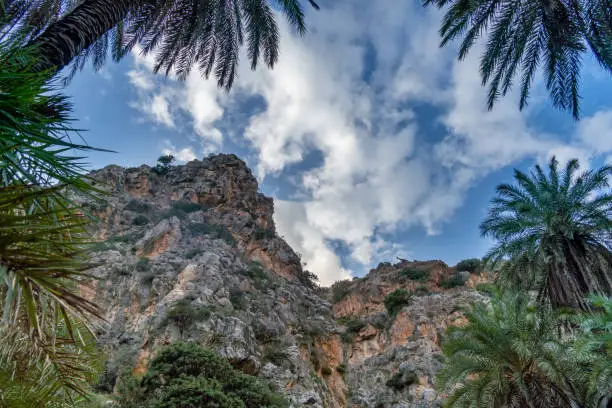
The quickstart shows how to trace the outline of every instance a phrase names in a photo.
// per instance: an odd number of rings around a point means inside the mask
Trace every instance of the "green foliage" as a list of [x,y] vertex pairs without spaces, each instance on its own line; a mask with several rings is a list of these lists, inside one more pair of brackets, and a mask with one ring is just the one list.
[[321,368],[321,374],[325,376],[327,376],[331,375],[333,371],[332,370],[329,366],[326,365]]
[[206,407],[231,408],[287,408],[287,403],[281,396],[272,392],[267,385],[256,378],[233,369],[227,361],[212,352],[192,343],[175,343],[162,349],[152,361],[140,384],[129,377],[123,381],[119,389],[118,403],[120,408],[197,408]]
[[345,331],[341,335],[342,340],[346,343],[352,343],[356,335],[367,325],[366,321],[362,319],[357,318],[355,319],[349,319],[342,322],[346,327]]
[[[9,15],[16,15],[24,23],[35,22],[35,29],[27,30],[34,42],[41,47],[42,60],[40,64],[43,68],[55,67],[59,70],[70,63],[72,74],[83,67],[88,59],[92,61],[94,68],[100,69],[110,54],[115,62],[129,54],[136,44],[140,44],[144,53],[154,55],[154,71],[169,74],[174,71],[179,79],[185,80],[193,66],[197,66],[202,76],[215,75],[219,87],[230,90],[238,70],[238,64],[242,46],[246,44],[246,56],[253,71],[261,62],[271,68],[276,64],[279,54],[279,28],[276,21],[277,11],[286,16],[289,26],[302,36],[306,31],[304,11],[300,0],[284,0],[280,2],[265,1],[254,3],[243,0],[231,3],[175,1],[160,4],[148,2],[144,4],[125,1],[79,3],[77,8],[71,0],[50,0],[42,3],[34,2],[33,8],[28,1],[11,1],[7,3]],[[66,27],[70,27],[71,36],[64,35]],[[318,9],[314,0],[308,0],[309,4]]]
[[384,304],[387,311],[389,315],[394,316],[406,305],[410,304],[412,297],[411,293],[404,289],[397,289],[387,295],[384,299]]
[[400,391],[407,387],[411,386],[410,385],[418,383],[418,376],[416,372],[412,370],[408,369],[400,369],[386,382],[386,386],[392,388],[397,391]]
[[[80,152],[94,150],[89,147],[72,143],[79,135],[69,127],[71,108],[66,98],[56,93],[47,72],[32,73],[30,69],[35,62],[35,50],[3,40],[0,51],[0,329],[0,404],[12,407],[51,406],[64,407],[73,406],[90,392],[89,382],[95,379],[98,364],[90,327],[101,313],[97,306],[78,294],[77,287],[89,285],[89,276],[85,273],[87,257],[84,249],[91,239],[85,228],[92,218],[87,209],[78,207],[72,199],[77,194],[94,201],[99,191],[92,186],[90,179],[80,176],[85,169]],[[0,22],[0,33],[12,29]]]
[[124,209],[130,211],[138,213],[145,213],[151,211],[152,207],[151,204],[135,199],[131,199],[126,205]]
[[186,252],[184,256],[185,259],[192,259],[199,255],[203,253],[203,252],[201,249],[195,248]]
[[351,281],[347,279],[347,280],[338,281],[333,284],[331,288],[332,298],[332,303],[337,303],[341,301],[344,297],[350,293]]
[[140,274],[140,282],[145,285],[151,285],[156,276],[157,276],[155,272],[148,270],[150,271],[144,271],[144,272]]
[[178,200],[180,201],[175,201],[171,203],[171,207],[179,211],[181,211],[185,213],[190,213],[200,211],[204,209],[202,205],[198,203],[194,203],[189,201],[183,200]]
[[204,223],[190,223],[187,228],[190,233],[194,235],[208,235],[215,239],[220,239],[224,240],[227,244],[233,247],[236,247],[237,243],[233,236],[224,226],[220,225]]
[[272,229],[265,229],[260,227],[256,225],[255,230],[254,238],[257,240],[268,239],[274,238],[276,235],[274,230]]
[[505,295],[492,297],[489,305],[477,304],[465,313],[468,324],[463,327],[450,327],[442,347],[447,363],[439,373],[437,383],[441,392],[450,392],[447,407],[532,407],[536,408],[580,406],[584,392],[584,375],[589,371],[587,367],[591,359],[587,353],[575,353],[566,337],[561,335],[559,314],[543,307],[539,310],[523,295],[507,293]]
[[459,262],[456,266],[456,270],[460,272],[461,271],[466,271],[472,273],[479,273],[481,270],[481,260],[477,258],[471,258],[469,259],[465,259]]
[[249,278],[252,280],[254,285],[257,289],[262,290],[265,288],[269,278],[267,273],[263,267],[259,262],[251,262],[248,268],[239,271],[240,274]]
[[584,334],[576,340],[575,349],[582,355],[591,356],[588,373],[586,406],[601,407],[608,406],[612,401],[612,298],[600,296],[590,296],[591,311],[580,314],[577,320]]
[[460,274],[455,274],[455,275],[449,278],[440,280],[438,284],[439,288],[449,289],[464,285],[465,281],[458,275]]
[[144,257],[140,257],[135,266],[135,269],[140,272],[143,272],[148,270],[150,266],[149,265],[150,261],[148,258]]
[[498,289],[496,285],[492,283],[481,283],[476,285],[475,289],[480,292],[485,294],[492,295],[498,292]]
[[431,294],[431,292],[428,287],[424,285],[419,285],[421,286],[417,286],[414,291],[414,295],[421,296],[425,296]]
[[583,56],[590,51],[603,69],[612,72],[612,53],[609,48],[612,43],[612,26],[609,3],[605,1],[537,1],[500,3],[494,0],[465,1],[461,0],[424,0],[425,5],[433,4],[442,7],[448,6],[440,30],[443,46],[457,38],[463,37],[459,51],[459,59],[464,59],[473,45],[480,42],[478,37],[485,36],[485,49],[480,62],[480,70],[483,84],[489,84],[488,105],[490,110],[500,96],[505,96],[519,76],[520,106],[522,110],[526,105],[533,80],[539,67],[543,68],[546,86],[555,107],[572,112],[575,119],[579,119],[580,107],[579,86]]
[[194,305],[191,301],[184,299],[174,304],[168,311],[165,318],[165,322],[172,322],[180,331],[181,335],[192,325],[197,322],[207,320],[211,315],[211,311],[209,308]]
[[264,348],[262,359],[265,362],[270,362],[279,367],[284,365],[284,363],[288,361],[288,355],[280,346],[279,342],[272,342],[274,343],[267,344]]
[[407,268],[400,271],[400,277],[402,277],[406,278],[410,280],[422,282],[427,281],[429,277],[429,271],[416,268]]
[[175,160],[175,157],[171,155],[163,155],[158,158],[156,166],[152,168],[152,171],[158,175],[162,176],[167,174],[172,167]]
[[574,307],[587,308],[586,296],[591,292],[602,295],[612,295],[612,254],[609,247],[612,228],[612,196],[609,191],[608,178],[612,173],[612,167],[607,166],[577,174],[579,165],[577,160],[568,161],[564,171],[559,172],[557,160],[552,157],[547,175],[539,165],[528,175],[515,169],[516,185],[502,184],[497,187],[497,192],[487,216],[480,226],[482,234],[497,241],[487,255],[487,262],[493,266],[500,265],[498,282],[502,287],[525,291],[535,289],[541,302],[549,302],[555,307]]
[[305,286],[313,290],[319,288],[319,279],[317,275],[305,269],[297,271],[296,275],[299,282]]
[[146,225],[150,222],[148,218],[144,215],[140,214],[139,215],[135,217],[132,221],[132,225],[137,226],[141,226]]
[[248,305],[247,300],[244,293],[239,289],[237,288],[232,288],[229,293],[229,299],[232,304],[233,307],[237,310],[246,310]]
[[341,374],[343,375],[348,372],[348,368],[346,364],[345,363],[341,363],[336,367],[336,371]]

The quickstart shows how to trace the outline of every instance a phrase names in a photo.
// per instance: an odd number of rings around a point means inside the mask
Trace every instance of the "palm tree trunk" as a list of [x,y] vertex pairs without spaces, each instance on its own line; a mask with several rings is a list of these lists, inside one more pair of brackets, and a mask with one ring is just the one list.
[[29,43],[38,47],[41,58],[35,69],[40,71],[51,69],[58,71],[67,65],[83,50],[90,46],[99,38],[125,18],[132,7],[139,0],[85,0],[65,16],[52,24],[39,36]]

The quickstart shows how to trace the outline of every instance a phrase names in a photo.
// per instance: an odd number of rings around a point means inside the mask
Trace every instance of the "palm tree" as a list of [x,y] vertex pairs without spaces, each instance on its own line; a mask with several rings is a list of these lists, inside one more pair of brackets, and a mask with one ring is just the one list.
[[497,195],[493,200],[487,216],[480,226],[482,235],[495,239],[497,243],[486,256],[489,265],[502,264],[499,279],[502,285],[528,290],[536,290],[541,301],[547,300],[555,307],[563,306],[588,308],[588,303],[585,299],[589,293],[608,295],[612,293],[612,254],[609,247],[612,242],[612,195],[607,189],[612,167],[607,166],[577,174],[579,164],[577,160],[568,161],[564,171],[558,172],[558,161],[554,157],[550,160],[548,176],[538,164],[530,175],[515,170],[516,185],[502,184],[497,187]]
[[97,193],[86,178],[81,177],[82,162],[74,153],[92,148],[70,142],[77,134],[68,127],[70,106],[64,97],[55,93],[49,82],[50,72],[32,72],[34,50],[8,42],[0,51],[0,168],[0,390],[0,406],[20,407],[47,406],[74,406],[75,397],[87,395],[89,382],[95,377],[96,368],[91,326],[102,314],[95,305],[78,294],[78,288],[88,285],[85,245],[89,239],[85,227],[89,220],[69,197],[74,191],[94,197]]
[[[36,68],[41,70],[53,68],[59,70],[74,61],[73,69],[81,68],[86,58],[91,57],[96,68],[102,67],[110,45],[114,60],[119,60],[137,44],[141,44],[144,54],[154,52],[156,57],[155,73],[162,71],[168,74],[174,69],[180,79],[184,79],[194,65],[207,79],[213,71],[219,86],[230,89],[235,79],[240,47],[246,42],[251,69],[255,69],[261,58],[270,69],[277,63],[279,52],[279,32],[273,8],[267,0],[84,0],[80,2],[71,0],[35,0],[40,4],[46,6],[43,13],[29,4],[27,0],[14,0],[8,15],[21,17],[15,20],[31,24],[28,34],[30,44],[38,46],[42,57]],[[279,6],[290,24],[300,35],[306,32],[303,9],[300,0],[279,0],[274,3]],[[308,0],[313,7],[318,8],[314,0]]]
[[489,0],[424,0],[424,5],[449,6],[440,29],[443,46],[458,37],[463,37],[459,51],[459,60],[464,59],[476,41],[482,36],[486,37],[485,49],[480,62],[480,69],[483,85],[489,84],[488,97],[488,109],[492,108],[499,97],[507,94],[516,79],[520,80],[520,99],[519,106],[522,110],[527,104],[530,88],[538,68],[543,65],[546,86],[555,107],[572,112],[576,120],[580,114],[580,75],[583,55],[590,50],[604,69],[612,72],[612,9],[610,0],[533,0],[529,1],[513,0],[509,1]]
[[446,407],[539,408],[572,408],[578,406],[584,398],[584,377],[581,369],[583,361],[589,361],[588,357],[571,352],[570,343],[563,341],[559,333],[559,315],[545,308],[538,310],[523,296],[507,292],[504,296],[493,296],[489,305],[477,304],[466,313],[467,324],[461,327],[450,327],[442,347],[446,360],[446,365],[438,374],[437,386],[443,391],[449,392]]
[[575,347],[581,354],[593,356],[591,367],[589,371],[587,401],[588,406],[598,407],[609,407],[612,402],[612,298],[600,296],[591,296],[590,300],[593,307],[592,311],[579,315],[578,320],[584,333],[577,341]]

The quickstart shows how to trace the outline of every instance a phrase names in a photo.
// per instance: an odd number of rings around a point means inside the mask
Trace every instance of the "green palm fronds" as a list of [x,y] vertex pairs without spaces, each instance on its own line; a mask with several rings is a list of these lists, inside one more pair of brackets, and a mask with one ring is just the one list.
[[[145,53],[155,53],[156,60],[155,71],[168,73],[174,69],[180,79],[184,79],[194,66],[207,78],[214,74],[219,86],[230,89],[236,77],[240,48],[245,45],[251,69],[255,68],[261,62],[272,68],[278,60],[280,36],[275,9],[283,13],[291,27],[301,35],[306,32],[305,15],[301,0],[234,0],[230,1],[154,0],[13,0],[7,12],[28,44],[38,45],[42,59],[36,63],[36,69],[61,69],[71,63],[70,77],[90,59],[97,70],[103,66],[109,53],[115,61],[123,58],[137,43],[142,45]],[[320,8],[314,0],[307,0],[313,8]]]
[[516,185],[505,184],[499,185],[488,214],[480,227],[482,234],[497,241],[487,255],[489,264],[503,264],[500,270],[500,283],[504,286],[524,290],[536,290],[541,301],[548,301],[555,307],[563,306],[588,308],[588,302],[584,299],[591,293],[606,295],[612,294],[612,254],[609,249],[612,242],[612,195],[609,191],[608,179],[612,173],[612,167],[608,166],[578,174],[578,160],[570,160],[564,170],[560,172],[555,157],[550,160],[548,174],[539,166],[529,175],[515,169]]
[[574,347],[580,354],[593,356],[589,371],[588,382],[587,405],[594,407],[603,407],[612,402],[612,298],[601,296],[590,296],[590,301],[593,309],[578,316],[578,321],[584,334],[579,338]]
[[87,145],[72,143],[71,138],[76,134],[69,125],[70,106],[64,97],[53,92],[47,73],[31,73],[29,69],[34,62],[33,49],[19,47],[18,42],[5,42],[0,54],[0,407],[74,407],[79,399],[86,398],[98,367],[93,338],[94,326],[100,321],[101,313],[97,306],[78,292],[92,283],[85,272],[88,265],[84,250],[89,239],[85,226],[92,221],[70,198],[76,193],[94,197],[98,191],[87,178],[81,176],[85,165],[76,152],[92,150]]
[[583,56],[590,49],[602,68],[612,73],[612,5],[608,0],[425,0],[424,4],[448,8],[441,26],[442,46],[462,36],[458,58],[463,60],[480,37],[486,38],[485,49],[480,61],[480,71],[483,85],[488,85],[488,106],[491,110],[499,97],[506,95],[515,82],[519,82],[520,96],[519,108],[523,109],[527,105],[530,89],[537,71],[541,68],[544,74],[547,89],[555,107],[571,112],[576,120],[580,114],[580,80]]
[[32,48],[23,48],[15,41],[4,43],[0,51],[0,185],[4,186],[19,183],[28,185],[49,186],[59,184],[84,192],[92,193],[96,191],[88,180],[82,176],[86,165],[83,157],[75,154],[99,149],[95,149],[83,143],[76,143],[70,140],[79,134],[70,125],[71,106],[66,97],[57,93],[49,79],[49,72],[31,73],[30,69],[34,63],[36,50]]
[[559,327],[560,317],[558,313],[545,308],[536,309],[525,296],[511,293],[492,297],[490,305],[476,304],[465,315],[468,322],[465,326],[450,328],[443,344],[443,351],[447,358],[447,365],[439,372],[437,385],[449,393],[446,407],[490,407],[521,408],[576,407],[584,398],[584,380],[586,370],[580,370],[582,364],[590,361],[590,356],[571,352],[570,343],[562,338]]
[[74,319],[71,324],[71,331],[57,315],[54,321],[52,312],[48,314],[48,322],[44,329],[50,337],[45,340],[34,337],[20,325],[9,325],[0,323],[0,407],[23,408],[39,407],[67,408],[76,406],[77,402],[87,398],[89,385],[96,380],[101,366],[99,355],[95,347],[95,342],[87,328]]

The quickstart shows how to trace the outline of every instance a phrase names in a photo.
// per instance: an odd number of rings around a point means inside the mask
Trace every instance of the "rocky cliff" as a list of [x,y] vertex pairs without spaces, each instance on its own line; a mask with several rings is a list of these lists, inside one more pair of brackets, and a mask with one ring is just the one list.
[[[383,263],[363,278],[340,282],[329,289],[318,288],[294,251],[275,232],[272,200],[258,192],[257,181],[245,164],[234,155],[218,155],[162,171],[145,166],[127,169],[112,165],[91,174],[109,194],[107,203],[91,202],[85,204],[100,220],[93,232],[97,240],[92,256],[95,285],[81,291],[103,307],[108,322],[98,335],[108,357],[101,387],[110,392],[121,370],[143,373],[152,355],[162,346],[178,340],[198,342],[227,358],[236,367],[265,379],[287,395],[293,407],[410,407],[439,405],[440,398],[433,389],[433,376],[443,362],[438,346],[440,335],[448,325],[461,323],[460,306],[483,297],[471,288],[483,276],[460,275],[440,261]],[[393,316],[385,311],[384,297],[397,288],[405,288],[412,296]],[[452,289],[441,289],[442,283],[460,278],[460,285]]]

